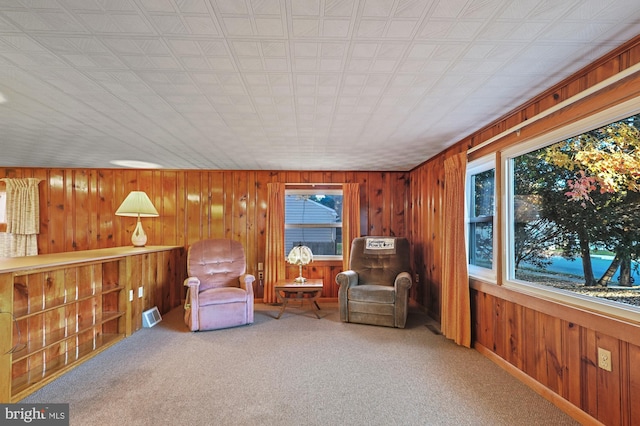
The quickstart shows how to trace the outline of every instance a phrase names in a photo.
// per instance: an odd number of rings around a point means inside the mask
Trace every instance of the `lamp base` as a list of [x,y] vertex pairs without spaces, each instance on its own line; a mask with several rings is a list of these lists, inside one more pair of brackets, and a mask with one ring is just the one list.
[[299,276],[296,278],[294,280],[295,283],[304,283],[306,280],[307,279],[302,276],[302,263],[300,263],[298,264],[299,268]]
[[142,226],[139,217],[136,226],[132,234],[131,240],[134,247],[144,247],[147,241],[147,237]]

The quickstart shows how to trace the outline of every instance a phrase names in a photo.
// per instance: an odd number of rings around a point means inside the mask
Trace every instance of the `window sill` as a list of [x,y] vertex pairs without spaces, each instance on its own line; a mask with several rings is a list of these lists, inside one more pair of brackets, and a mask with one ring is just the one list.
[[624,320],[629,320],[640,325],[640,307],[616,302],[572,292],[570,290],[558,289],[551,287],[538,284],[514,280],[505,282],[504,287],[535,294],[545,298],[592,312]]
[[492,283],[493,284],[497,284],[496,275],[495,271],[485,268],[483,268],[468,264],[468,273],[470,278]]
[[[507,289],[548,301],[562,304],[590,312],[596,314],[634,323],[640,325],[640,307],[625,304],[571,292],[570,290],[564,290],[524,281],[511,280],[505,281],[503,285],[498,285],[494,282],[482,278],[470,276],[471,287],[475,289],[483,291],[487,290],[491,287]],[[496,294],[499,298],[503,296]]]
[[342,262],[343,260],[342,256],[318,256],[314,255],[312,264],[313,263],[318,262]]

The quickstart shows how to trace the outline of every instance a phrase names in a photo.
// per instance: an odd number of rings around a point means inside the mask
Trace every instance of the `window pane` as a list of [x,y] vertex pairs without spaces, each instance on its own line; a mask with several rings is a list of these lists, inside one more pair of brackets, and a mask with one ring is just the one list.
[[494,216],[494,201],[495,169],[491,169],[472,176],[473,194],[473,217],[490,216]]
[[289,252],[294,246],[301,244],[310,247],[314,255],[321,256],[342,256],[342,195],[333,193],[298,193],[285,195],[285,254]]
[[624,303],[640,305],[640,295],[635,287],[640,281],[637,261],[640,253],[640,183],[637,176],[640,171],[640,141],[638,129],[639,114],[514,158],[511,163],[513,195],[511,200],[512,246],[510,277]]
[[479,223],[471,223],[469,233],[470,244],[469,245],[469,264],[489,269],[492,269],[493,263],[493,222],[481,222]]
[[495,169],[490,169],[470,176],[471,184],[471,191],[470,195],[471,207],[469,229],[469,264],[489,269],[493,269],[493,229],[495,174]]

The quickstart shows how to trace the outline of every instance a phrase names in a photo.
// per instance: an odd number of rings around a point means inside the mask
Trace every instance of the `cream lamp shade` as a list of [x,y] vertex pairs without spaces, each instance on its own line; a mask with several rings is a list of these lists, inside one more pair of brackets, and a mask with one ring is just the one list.
[[160,216],[158,212],[147,195],[144,191],[131,191],[116,211],[115,214],[119,216],[132,217],[137,217],[137,223],[131,237],[132,243],[135,247],[144,247],[147,241],[147,237],[141,224],[140,217],[156,217]]
[[313,259],[313,254],[310,248],[302,245],[299,245],[292,248],[287,257],[288,263],[296,265],[299,265],[299,275],[294,281],[297,283],[303,283],[307,280],[302,275],[302,266],[310,263]]

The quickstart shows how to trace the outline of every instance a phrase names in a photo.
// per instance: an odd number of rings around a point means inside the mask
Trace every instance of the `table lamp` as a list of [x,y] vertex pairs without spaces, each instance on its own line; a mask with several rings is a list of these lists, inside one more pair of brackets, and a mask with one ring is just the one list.
[[310,263],[313,259],[313,254],[310,248],[302,245],[299,245],[292,248],[287,257],[288,263],[292,264],[299,265],[299,277],[295,278],[295,283],[303,283],[307,280],[302,275],[302,266]]
[[114,214],[119,216],[132,217],[137,217],[137,223],[132,235],[131,240],[134,247],[144,247],[147,241],[147,237],[141,224],[140,217],[158,217],[159,213],[158,212],[147,195],[144,191],[131,191]]

